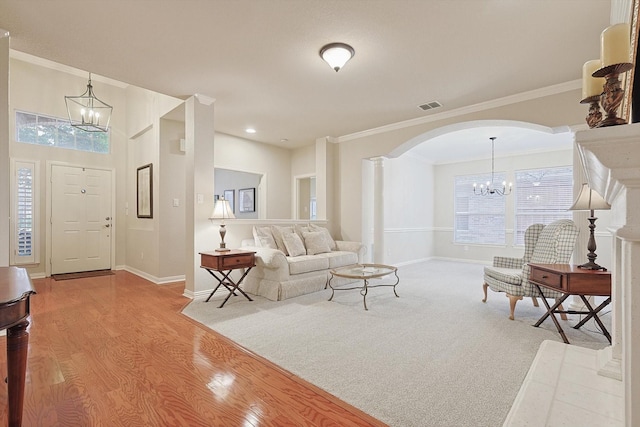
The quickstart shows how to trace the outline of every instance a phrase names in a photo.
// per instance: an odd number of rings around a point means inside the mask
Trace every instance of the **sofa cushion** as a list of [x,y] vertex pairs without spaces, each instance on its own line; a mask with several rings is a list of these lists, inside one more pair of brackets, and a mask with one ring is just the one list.
[[260,247],[265,247],[274,249],[278,249],[272,233],[271,227],[267,226],[254,226],[253,229],[254,245]]
[[318,226],[314,224],[309,224],[310,231],[319,231],[323,233],[324,233],[325,238],[330,249],[332,250],[336,250],[337,248],[335,240],[332,237],[328,229]]
[[297,233],[286,232],[282,234],[284,244],[290,257],[295,257],[305,255],[306,251],[305,246],[302,240]]
[[327,270],[329,267],[330,263],[328,258],[317,255],[301,255],[303,256],[289,257],[287,259],[289,266],[289,271],[291,275],[301,274],[314,271]]
[[331,251],[331,252],[319,254],[313,257],[319,257],[327,259],[330,269],[332,269],[344,266],[356,264],[358,263],[358,256],[355,252],[339,251]]
[[522,269],[515,269],[496,267],[490,267],[488,266],[484,268],[484,273],[485,275],[497,280],[503,282],[516,285],[522,285]]
[[330,252],[331,250],[327,242],[323,232],[303,232],[304,243],[306,248],[306,253],[309,255],[313,255],[317,254]]

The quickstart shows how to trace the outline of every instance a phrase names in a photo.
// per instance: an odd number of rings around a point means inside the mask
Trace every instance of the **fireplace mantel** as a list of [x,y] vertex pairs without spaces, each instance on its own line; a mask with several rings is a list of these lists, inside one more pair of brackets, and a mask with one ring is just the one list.
[[593,129],[576,132],[575,139],[590,187],[598,192],[611,204],[614,227],[612,281],[612,346],[606,354],[609,360],[603,361],[602,375],[611,376],[611,367],[616,365],[619,372],[618,377],[622,379],[624,391],[624,426],[640,426],[640,404],[633,407],[632,402],[640,402],[640,315],[640,233],[640,123],[634,124]]
[[640,186],[640,123],[627,125],[593,129],[577,132],[575,138],[590,187],[599,192],[611,205],[623,188]]
[[[614,236],[612,243],[612,331],[612,345],[602,350],[592,350],[545,340],[541,346],[505,422],[504,427],[528,425],[565,425],[568,419],[574,425],[604,425],[632,427],[640,425],[640,406],[632,402],[640,402],[640,124],[630,124],[575,132],[575,140],[589,186],[598,192],[611,204],[612,222],[610,229]],[[580,382],[572,382],[571,378],[583,378]],[[570,400],[576,406],[566,405]]]

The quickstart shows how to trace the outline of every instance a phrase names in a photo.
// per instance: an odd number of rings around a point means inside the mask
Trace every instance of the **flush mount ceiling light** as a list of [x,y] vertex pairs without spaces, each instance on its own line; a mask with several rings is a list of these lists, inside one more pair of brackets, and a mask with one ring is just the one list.
[[91,73],[89,73],[89,78],[86,91],[81,96],[65,96],[65,101],[71,126],[89,132],[107,132],[113,107],[100,100],[95,96],[91,82]]
[[331,43],[322,47],[319,53],[323,60],[329,64],[329,66],[337,72],[355,55],[355,51],[350,45],[343,43]]

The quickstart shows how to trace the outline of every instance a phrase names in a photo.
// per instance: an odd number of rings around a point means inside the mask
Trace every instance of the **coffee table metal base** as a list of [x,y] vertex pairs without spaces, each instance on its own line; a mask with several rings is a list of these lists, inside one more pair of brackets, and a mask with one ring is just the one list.
[[[396,287],[399,282],[399,277],[397,273],[397,268],[391,266],[387,266],[371,264],[363,264],[364,273],[354,275],[352,270],[348,271],[348,272],[343,269],[331,270],[331,276],[328,282],[328,286],[331,288],[332,292],[331,296],[328,301],[332,301],[336,290],[350,290],[359,289],[360,293],[363,297],[364,310],[368,310],[366,302],[366,298],[369,288],[382,287],[392,287],[395,296],[399,298],[399,296],[396,291]],[[363,286],[345,287],[334,288],[331,284],[334,277],[353,278],[363,280]],[[395,283],[386,283],[374,285],[369,285],[369,280],[372,278],[378,278],[394,273],[395,277]],[[388,269],[385,271],[370,274],[366,270],[368,268],[373,269],[377,268]]]

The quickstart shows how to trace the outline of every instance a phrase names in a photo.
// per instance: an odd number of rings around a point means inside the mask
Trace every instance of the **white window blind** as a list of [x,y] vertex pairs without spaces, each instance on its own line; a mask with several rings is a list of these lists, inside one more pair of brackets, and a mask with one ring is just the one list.
[[[492,178],[490,174],[481,174],[479,175],[455,176],[454,203],[455,216],[454,225],[454,242],[461,244],[483,244],[504,245],[506,241],[506,234],[505,215],[506,207],[505,196],[493,195],[482,196],[473,193],[473,184],[485,183]],[[494,182],[499,183],[506,180],[506,172],[495,172]]]
[[23,264],[35,263],[39,261],[36,244],[37,240],[36,232],[37,219],[36,166],[37,168],[37,162],[25,162],[15,161],[13,165],[13,223],[14,226],[12,232],[13,241],[12,264],[18,265]]
[[564,166],[538,169],[520,170],[515,172],[516,180],[514,191],[516,198],[515,229],[514,245],[524,245],[524,233],[527,227],[535,223],[548,224],[556,220],[565,218],[572,219],[572,213],[568,210],[573,202],[573,166]]

